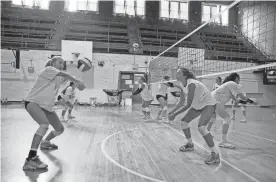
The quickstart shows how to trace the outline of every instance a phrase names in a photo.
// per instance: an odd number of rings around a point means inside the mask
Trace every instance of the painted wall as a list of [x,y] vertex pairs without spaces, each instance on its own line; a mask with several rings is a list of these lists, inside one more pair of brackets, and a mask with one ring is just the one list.
[[[81,74],[69,64],[67,66],[70,73],[78,77],[87,82],[88,82],[94,74],[94,83],[90,84],[89,88],[80,94],[79,95],[79,101],[88,101],[90,97],[98,97],[99,101],[103,102],[107,101],[107,95],[101,90],[105,88],[112,89],[117,89],[118,81],[118,75],[119,71],[131,71],[134,59],[133,55],[108,54],[104,53],[93,53],[93,61],[105,61],[106,65],[102,68],[96,66],[92,69],[95,73],[85,73],[90,75]],[[31,64],[30,60],[33,60],[33,65],[35,69],[35,72],[39,73],[44,66],[48,58],[53,54],[61,54],[60,52],[54,51],[29,50],[29,51],[20,51],[21,68],[17,70],[13,68],[8,64],[2,65],[1,70],[1,98],[7,98],[11,101],[20,101],[25,98],[35,79],[37,74],[28,74],[28,68]],[[16,60],[11,50],[1,50],[1,63],[9,63]],[[140,67],[144,67],[144,62],[152,59],[148,56],[139,56],[135,55],[135,61]],[[145,68],[139,68],[138,71],[145,71]]]

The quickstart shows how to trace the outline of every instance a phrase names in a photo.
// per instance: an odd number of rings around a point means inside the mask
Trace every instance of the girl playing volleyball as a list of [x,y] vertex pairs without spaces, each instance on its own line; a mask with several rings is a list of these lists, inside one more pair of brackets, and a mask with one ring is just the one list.
[[148,88],[145,77],[141,77],[139,80],[139,88],[131,95],[135,95],[140,94],[142,99],[142,111],[144,115],[143,114],[142,119],[148,120],[151,119],[149,106],[152,102],[153,101],[153,97],[151,93]]
[[188,151],[194,151],[194,145],[191,136],[191,132],[188,123],[196,118],[200,116],[198,123],[198,130],[203,137],[206,143],[211,150],[211,154],[204,162],[207,164],[212,164],[220,162],[220,158],[215,146],[213,139],[211,135],[207,129],[206,126],[215,112],[216,105],[216,101],[212,96],[208,89],[204,84],[197,80],[195,76],[189,69],[185,68],[180,68],[177,72],[177,81],[185,87],[187,87],[187,101],[184,106],[185,97],[182,89],[180,94],[181,94],[180,100],[178,104],[174,107],[172,111],[169,112],[169,119],[172,120],[178,115],[188,110],[187,112],[181,120],[181,126],[185,136],[187,139],[189,141],[178,150],[185,152]]
[[168,93],[167,95],[168,89],[168,87],[172,86],[172,83],[170,83],[166,82],[170,80],[170,77],[168,76],[164,76],[161,82],[166,81],[165,83],[161,83],[158,85],[158,89],[156,93],[156,98],[160,104],[160,109],[156,118],[154,119],[156,120],[160,120],[165,121],[166,119],[168,106],[167,108]]
[[[236,106],[239,103],[244,103],[244,104],[248,102],[257,104],[257,103],[246,97],[241,90],[240,85],[239,87],[240,78],[239,74],[235,73],[231,73],[230,75],[226,77],[222,85],[212,92],[213,97],[217,100],[215,115],[212,117],[211,121],[208,125],[208,130],[209,132],[212,126],[212,125],[216,119],[216,115],[218,115],[223,119],[222,134],[221,140],[219,144],[219,147],[230,148],[235,148],[235,146],[227,141],[227,137],[229,126],[231,122],[231,120],[230,116],[225,107],[225,104],[230,101],[231,97],[234,101]],[[236,97],[237,96],[243,100],[244,101],[238,101]]]
[[[37,155],[37,150],[40,144],[41,149],[57,149],[58,147],[54,144],[50,143],[50,140],[63,133],[64,128],[59,119],[57,115],[53,109],[55,104],[55,99],[61,84],[62,84],[70,80],[76,83],[81,87],[84,88],[84,84],[79,80],[76,79],[72,76],[66,73],[61,71],[63,68],[64,60],[60,57],[54,57],[47,62],[46,66],[38,76],[36,79],[34,84],[27,96],[25,100],[25,108],[31,116],[39,125],[39,127],[34,135],[28,157],[27,156],[23,169],[24,170],[46,169],[45,168],[49,167],[41,161]],[[54,128],[42,142],[42,140],[48,129],[50,124]]]
[[73,82],[70,82],[69,86],[66,87],[61,93],[58,97],[57,99],[59,103],[60,104],[65,108],[62,111],[61,121],[65,121],[64,116],[67,110],[68,110],[68,119],[72,119],[75,118],[75,117],[71,115],[74,106],[75,100],[75,93],[76,95],[75,89],[77,85]]
[[[245,123],[247,122],[246,119],[246,104],[240,104],[241,112],[242,110],[242,115],[243,115],[241,120],[240,121],[241,123]],[[233,114],[231,118],[231,120],[235,120],[236,116],[235,118],[236,114],[236,108],[234,100],[232,102],[233,106],[232,104],[232,114]],[[240,88],[242,88],[242,85],[239,84]],[[239,97],[237,94],[236,98],[239,99]],[[242,94],[246,96],[246,93],[242,92],[244,93]]]

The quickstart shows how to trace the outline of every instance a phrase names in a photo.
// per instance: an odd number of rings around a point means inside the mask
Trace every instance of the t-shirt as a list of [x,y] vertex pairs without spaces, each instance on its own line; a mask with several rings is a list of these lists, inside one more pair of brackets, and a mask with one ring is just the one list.
[[161,82],[158,86],[158,91],[157,89],[156,95],[159,95],[166,96],[166,95],[168,91],[168,86],[162,83]]
[[[143,82],[144,88],[140,94],[142,99],[145,101],[148,101],[153,100],[153,97],[151,93],[148,88],[148,86],[145,82],[144,84]],[[139,83],[139,88],[141,88],[141,86]]]
[[213,97],[208,89],[204,84],[197,80],[193,79],[188,79],[186,88],[188,88],[189,85],[193,83],[194,85],[195,83],[195,90],[194,97],[192,102],[191,107],[197,110],[203,109],[205,106],[210,105],[214,105],[216,104],[216,100]]
[[27,101],[36,103],[41,107],[51,112],[53,111],[53,108],[55,104],[55,99],[58,93],[61,84],[65,83],[68,80],[64,78],[56,75],[60,72],[60,71],[54,67],[50,66],[48,66],[43,69],[36,79],[34,84],[30,91],[25,99]]
[[66,101],[73,100],[73,96],[75,95],[75,92],[71,86],[70,86],[66,88],[65,93],[62,92],[61,94],[62,98]]
[[223,103],[221,104],[226,104],[232,97],[233,95],[234,97],[236,96],[241,93],[242,93],[241,88],[237,83],[232,81],[229,81],[223,84],[217,89],[213,91],[212,90],[212,94],[217,101]]

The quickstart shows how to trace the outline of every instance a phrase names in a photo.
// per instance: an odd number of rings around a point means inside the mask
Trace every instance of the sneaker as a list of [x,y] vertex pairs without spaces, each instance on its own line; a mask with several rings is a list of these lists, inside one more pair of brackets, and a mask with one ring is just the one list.
[[48,165],[43,163],[39,158],[39,156],[36,156],[32,158],[28,161],[26,159],[24,166],[23,165],[23,170],[32,170],[41,169],[45,169],[49,166]]
[[234,145],[226,141],[222,141],[224,142],[220,142],[219,147],[226,148],[233,149],[236,147]]
[[210,156],[206,159],[203,161],[207,164],[213,164],[221,162],[220,161],[220,157],[218,153],[216,154],[215,152],[211,152]]
[[68,119],[74,119],[75,117],[76,116],[68,115]]
[[246,123],[246,121],[247,123],[246,118],[242,118],[240,122],[242,123]]
[[141,117],[141,119],[146,119],[148,117],[144,115],[144,116]]
[[42,141],[44,142],[41,142],[40,146],[41,150],[45,150],[58,149],[58,146],[54,144],[47,141]]
[[66,122],[68,120],[64,120],[66,119],[62,116],[60,119],[61,122]]
[[189,151],[193,151],[194,149],[194,144],[188,143],[186,144],[185,145],[180,147],[179,150],[183,152]]

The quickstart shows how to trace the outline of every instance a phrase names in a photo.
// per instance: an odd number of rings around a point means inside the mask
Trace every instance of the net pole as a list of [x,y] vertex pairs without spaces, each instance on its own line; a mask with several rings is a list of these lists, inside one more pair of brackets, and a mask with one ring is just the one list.
[[[262,69],[269,67],[276,67],[276,62],[272,63],[266,64],[255,66],[249,67],[237,69],[236,70],[232,70],[220,72],[208,74],[200,76],[195,77],[197,78],[204,78],[217,76],[225,74],[229,74],[234,72],[238,73],[240,72],[253,70]],[[169,80],[171,81],[155,82],[149,84],[152,84],[164,83],[171,82],[175,82],[178,80]]]
[[237,0],[235,1],[222,11],[220,11],[217,15],[213,16],[206,22],[201,25],[195,29],[187,35],[168,48],[164,51],[159,54],[151,60],[150,60],[148,64],[150,64],[150,62],[159,57],[167,51],[169,50],[178,44],[182,41],[186,39],[196,32],[200,29],[207,25],[209,23],[213,20],[220,16],[222,13],[228,10],[240,2],[242,0]]

